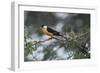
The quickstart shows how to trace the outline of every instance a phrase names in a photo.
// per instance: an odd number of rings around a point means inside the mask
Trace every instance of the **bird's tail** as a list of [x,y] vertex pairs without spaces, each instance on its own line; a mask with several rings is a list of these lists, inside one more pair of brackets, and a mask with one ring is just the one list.
[[63,35],[57,32],[58,33],[54,33],[54,35],[61,36],[62,39],[63,37],[66,41],[67,39],[68,38]]

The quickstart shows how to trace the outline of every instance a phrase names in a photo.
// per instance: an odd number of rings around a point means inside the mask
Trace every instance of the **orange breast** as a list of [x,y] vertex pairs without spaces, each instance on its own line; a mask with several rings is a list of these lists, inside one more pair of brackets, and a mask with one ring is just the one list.
[[42,31],[43,33],[49,36],[53,36],[53,33],[48,32],[46,28],[45,30],[43,27]]

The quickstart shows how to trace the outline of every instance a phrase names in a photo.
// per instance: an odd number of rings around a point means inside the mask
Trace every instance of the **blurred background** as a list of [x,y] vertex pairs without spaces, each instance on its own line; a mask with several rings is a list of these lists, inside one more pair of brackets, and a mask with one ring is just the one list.
[[[90,57],[90,14],[71,13],[53,12],[44,12],[28,11],[24,11],[24,60],[25,62],[30,61],[37,61],[54,60],[63,60],[80,59],[89,59]],[[45,41],[44,40],[48,39],[48,36],[43,34],[40,29],[40,27],[42,24],[46,25],[59,32],[67,38],[66,40],[60,41],[56,39],[52,39],[47,41]],[[40,42],[39,41],[43,41],[45,42]],[[38,42],[39,42],[40,43],[36,43]]]

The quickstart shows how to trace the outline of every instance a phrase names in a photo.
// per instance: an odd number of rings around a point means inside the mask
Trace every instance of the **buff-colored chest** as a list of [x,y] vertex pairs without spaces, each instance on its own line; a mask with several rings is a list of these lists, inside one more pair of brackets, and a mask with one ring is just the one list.
[[42,32],[47,35],[49,36],[53,36],[53,33],[48,32],[47,29],[48,28],[42,28]]

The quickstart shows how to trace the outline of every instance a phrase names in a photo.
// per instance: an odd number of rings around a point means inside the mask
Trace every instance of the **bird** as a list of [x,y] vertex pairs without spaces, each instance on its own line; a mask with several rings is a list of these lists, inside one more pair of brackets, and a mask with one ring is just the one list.
[[52,38],[54,36],[63,36],[60,34],[61,33],[51,28],[46,25],[41,25],[40,29],[41,29],[43,33],[51,37]]

